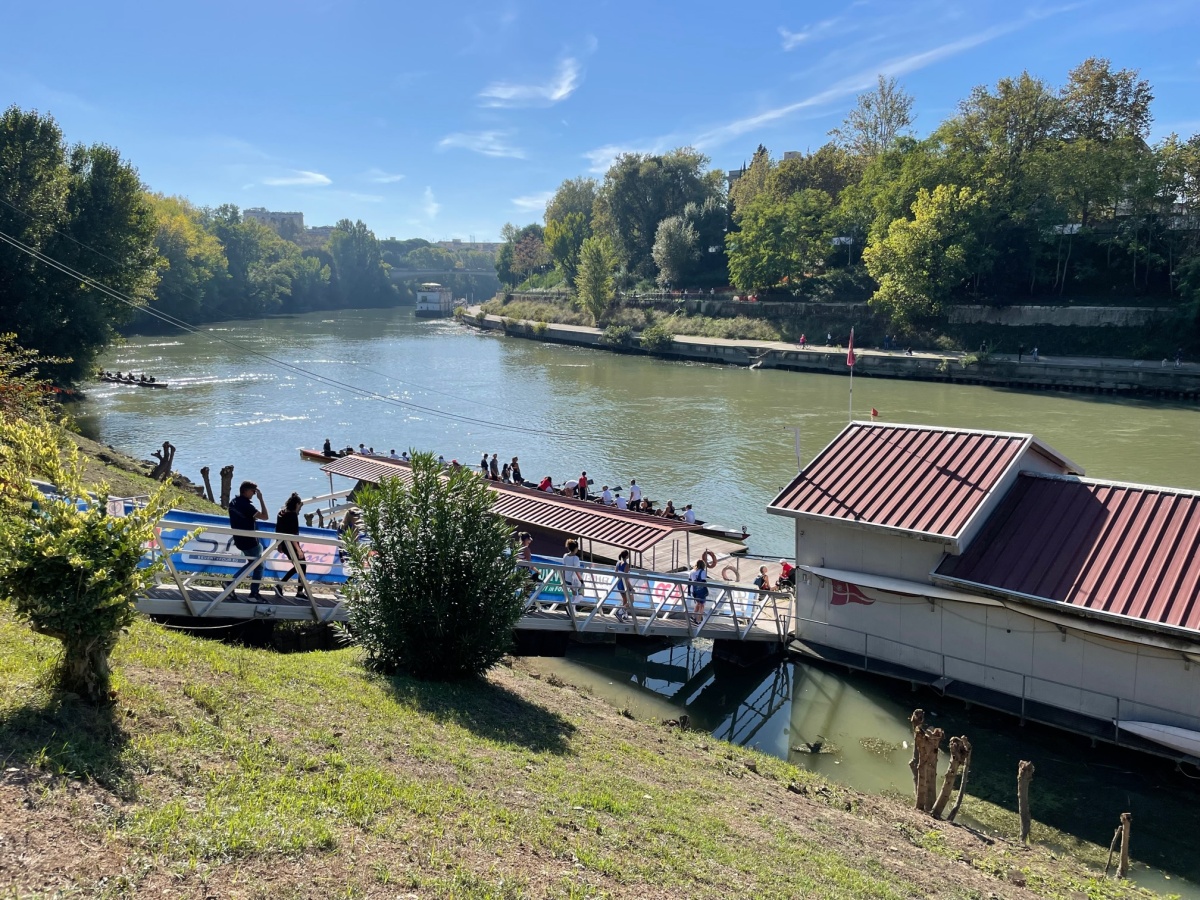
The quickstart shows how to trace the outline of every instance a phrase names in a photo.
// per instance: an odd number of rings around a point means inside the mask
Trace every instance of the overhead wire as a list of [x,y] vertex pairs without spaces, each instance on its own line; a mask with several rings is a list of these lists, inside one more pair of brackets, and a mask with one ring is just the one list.
[[[412,382],[372,369],[357,362],[350,362],[357,368],[392,382],[424,392],[444,396],[451,399],[491,409],[493,405]],[[52,232],[97,256],[117,265],[122,264],[110,255],[60,230],[51,228]],[[176,326],[194,328],[198,327],[161,311],[142,304],[136,304],[136,310],[152,317],[172,319],[170,323]],[[0,196],[0,205],[5,206],[30,220],[36,221],[33,215]],[[212,335],[204,334],[211,340],[222,340],[226,343],[244,349],[238,342]]]
[[[104,284],[1,231],[0,240],[47,266],[80,281],[115,300],[164,323],[195,335],[226,344],[294,374],[299,374],[326,386],[441,418],[479,427],[543,436],[550,434],[542,429],[506,424],[445,411],[381,393],[330,377],[279,359],[252,346],[217,334],[206,333],[201,329],[172,315],[137,302],[123,293]],[[0,199],[0,203],[21,212],[9,202]],[[111,259],[99,251],[92,251]],[[454,399],[464,399],[447,394]],[[81,246],[87,246],[76,241]]]

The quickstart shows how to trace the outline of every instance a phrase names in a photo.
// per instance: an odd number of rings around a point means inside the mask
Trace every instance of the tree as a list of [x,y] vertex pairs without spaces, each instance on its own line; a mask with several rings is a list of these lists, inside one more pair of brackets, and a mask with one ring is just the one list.
[[62,361],[50,369],[57,378],[75,381],[93,369],[95,357],[116,335],[116,327],[132,318],[135,307],[148,301],[156,279],[154,240],[156,223],[135,170],[112,148],[100,145],[67,149],[54,119],[12,106],[0,118],[0,198],[12,206],[0,205],[0,231],[111,290],[100,290],[78,276],[67,274],[15,247],[0,243],[0,332],[15,332],[26,347]]
[[594,178],[579,177],[564,180],[546,205],[544,220],[548,228],[552,222],[565,220],[569,215],[576,214],[583,216],[585,220],[590,223],[599,184]]
[[505,240],[496,257],[495,265],[497,274],[502,284],[514,287],[526,278],[536,269],[549,263],[549,257],[545,247],[543,226],[534,222],[521,228],[507,222],[501,229],[501,233]]
[[388,274],[388,267],[383,261],[379,243],[374,234],[360,219],[354,222],[344,218],[336,224],[329,241],[329,251],[333,260],[332,273],[344,307],[373,307],[388,306],[396,300],[396,293]]
[[[107,485],[83,485],[82,462],[76,447],[45,423],[6,419],[0,422],[0,575],[0,596],[13,603],[16,611],[37,632],[57,639],[63,646],[58,672],[58,687],[96,704],[109,700],[110,656],[121,630],[135,619],[135,596],[150,583],[157,566],[141,567],[144,550],[168,505],[166,484],[159,488],[143,508],[136,508],[124,516],[110,516],[102,499],[107,497]],[[42,477],[56,486],[58,494],[52,498],[41,494],[29,479]]]
[[590,217],[578,212],[571,212],[558,219],[548,220],[544,234],[545,247],[551,260],[562,274],[567,284],[573,284],[578,270],[579,253],[583,243],[591,234]]
[[157,228],[154,244],[159,256],[158,267],[158,282],[151,307],[189,322],[197,322],[209,320],[217,305],[220,292],[228,278],[228,269],[222,246],[215,236],[204,229],[201,213],[184,198],[152,194],[148,198],[154,212]]
[[673,215],[681,215],[689,202],[703,203],[708,197],[721,197],[721,173],[706,170],[709,158],[690,148],[681,148],[662,155],[630,153],[620,155],[608,171],[596,199],[593,230],[608,235],[621,263],[635,276],[649,278],[656,274],[652,252],[659,222]]
[[897,138],[908,130],[914,121],[912,113],[913,98],[902,89],[894,77],[886,78],[879,74],[875,90],[858,95],[855,107],[850,111],[841,126],[829,132],[837,144],[852,155],[864,160],[872,159],[892,147]]
[[895,219],[881,239],[874,238],[863,253],[868,272],[880,285],[869,303],[889,314],[897,323],[910,324],[926,316],[940,314],[953,293],[984,265],[986,254],[978,239],[978,219],[986,210],[985,198],[966,187],[939,185],[932,193],[922,188],[912,208],[912,219]]
[[742,171],[729,187],[729,201],[735,221],[739,220],[745,208],[761,193],[766,189],[767,182],[772,170],[772,162],[767,148],[761,144],[757,148],[748,167],[744,167]]
[[686,275],[690,272],[700,255],[697,230],[682,216],[671,216],[661,221],[658,227],[652,253],[655,262],[659,269],[657,280],[660,285],[665,286],[672,284],[681,285]]
[[614,296],[613,272],[617,263],[616,254],[608,238],[602,235],[594,235],[583,242],[580,254],[579,267],[575,283],[576,301],[585,310],[591,314],[596,324],[603,325],[612,307]]
[[813,153],[796,155],[783,159],[770,171],[763,188],[777,199],[781,199],[807,189],[823,190],[836,202],[844,188],[860,176],[854,160],[846,151],[834,144],[828,142]]
[[1092,57],[1072,69],[1060,94],[1064,110],[1064,133],[1070,139],[1111,142],[1126,138],[1147,138],[1152,120],[1150,106],[1154,98],[1148,81],[1138,79],[1138,70],[1123,69],[1114,72],[1108,59]]
[[793,282],[815,272],[823,266],[831,251],[833,203],[825,192],[808,189],[780,201],[765,193],[750,203],[742,218],[741,230],[728,236],[729,271],[734,285],[741,289],[765,289],[786,281]]
[[480,675],[499,661],[509,647],[513,627],[523,611],[529,574],[516,566],[511,527],[491,510],[493,494],[486,483],[465,467],[444,472],[429,453],[413,453],[410,481],[390,477],[376,487],[364,489],[357,498],[368,543],[350,547],[353,578],[349,616],[350,628],[374,667],[387,671],[403,670],[423,679],[451,680]]

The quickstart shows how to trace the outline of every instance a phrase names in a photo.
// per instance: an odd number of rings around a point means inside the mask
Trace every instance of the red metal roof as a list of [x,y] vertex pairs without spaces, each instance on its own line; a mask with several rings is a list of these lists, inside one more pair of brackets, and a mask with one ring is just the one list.
[[945,560],[934,575],[1036,598],[1064,603],[1094,612],[1133,618],[1161,626],[1200,630],[1200,494],[1163,488],[1120,484],[1023,473],[966,553]]
[[[668,536],[696,528],[681,522],[613,508],[521,487],[495,482],[487,482],[496,495],[492,511],[512,522],[627,549],[634,552],[644,552]],[[356,455],[339,458],[321,467],[327,472],[373,483],[387,477],[411,478],[411,467],[397,460]]]
[[831,518],[913,531],[953,539],[960,535],[973,514],[1033,440],[1029,435],[994,433],[913,426],[853,423],[841,432],[770,504],[769,511]]

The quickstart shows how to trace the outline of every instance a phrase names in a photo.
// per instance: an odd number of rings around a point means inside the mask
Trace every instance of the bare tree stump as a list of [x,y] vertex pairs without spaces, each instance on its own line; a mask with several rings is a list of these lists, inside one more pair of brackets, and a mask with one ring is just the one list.
[[323,512],[320,508],[316,511],[316,515],[318,520],[318,527],[322,528],[326,528],[324,520]]
[[913,779],[915,800],[919,803],[918,784],[918,747],[915,735],[924,727],[925,713],[923,709],[918,708],[914,710],[910,717],[910,724],[913,736],[913,742],[912,753],[909,764]]
[[210,479],[210,470],[208,466],[203,466],[200,471],[206,496],[209,502],[215,502],[214,496]]
[[312,527],[314,517],[314,513],[304,513],[305,522],[308,527]]
[[949,822],[954,822],[962,803],[965,793],[969,774],[972,755],[972,747],[968,739],[964,736],[959,739],[965,747],[965,756],[962,767],[962,775],[960,781],[958,794],[954,805],[947,818]]
[[221,469],[220,473],[221,479],[221,500],[220,505],[224,508],[228,508],[232,487],[234,469],[234,465],[227,465]]
[[918,774],[916,809],[931,813],[936,801],[937,791],[937,772],[939,748],[945,732],[939,728],[922,728],[914,736],[918,754],[917,770]]
[[1120,825],[1115,829],[1113,837],[1110,843],[1104,874],[1106,878],[1110,870],[1113,857],[1117,847],[1118,842],[1124,829]]
[[164,441],[162,447],[161,451],[156,450],[151,455],[159,461],[151,472],[149,477],[161,481],[166,481],[170,476],[176,449],[169,441]]
[[1021,760],[1019,764],[1017,789],[1020,820],[1020,838],[1023,844],[1028,842],[1031,826],[1031,820],[1029,798],[1029,787],[1035,768],[1033,762]]
[[949,766],[944,776],[941,790],[932,808],[931,813],[934,818],[941,818],[942,813],[952,794],[956,777],[963,766],[970,752],[970,742],[964,737],[954,737],[950,739],[949,746],[951,758]]
[[1127,878],[1130,866],[1130,857],[1131,813],[1126,812],[1121,814],[1121,837],[1120,858],[1117,873],[1118,878]]

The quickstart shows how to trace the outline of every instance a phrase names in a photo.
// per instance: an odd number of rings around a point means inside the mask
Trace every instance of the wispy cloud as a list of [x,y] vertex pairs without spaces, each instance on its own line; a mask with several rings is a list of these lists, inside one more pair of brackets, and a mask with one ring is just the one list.
[[327,176],[321,173],[304,170],[292,170],[291,174],[276,176],[263,177],[261,184],[269,186],[326,186],[332,184],[332,180]]
[[545,191],[518,197],[512,199],[512,205],[518,209],[525,212],[541,212],[545,210],[546,205],[553,196],[555,191]]
[[405,178],[405,174],[393,173],[389,173],[374,166],[366,172],[364,176],[369,182],[380,184],[390,184],[398,182]]
[[430,186],[426,186],[424,190],[422,206],[423,211],[427,218],[432,219],[436,217],[441,209],[441,205],[436,201],[434,193]]
[[581,80],[581,66],[575,58],[567,57],[561,60],[554,75],[544,83],[525,84],[508,82],[493,82],[480,92],[479,97],[483,106],[494,107],[549,106],[567,99],[576,90]]
[[524,159],[526,155],[524,149],[515,146],[509,142],[509,133],[498,131],[470,132],[454,133],[446,136],[438,144],[439,149],[461,148],[469,150],[486,156],[508,158]]
[[795,102],[763,111],[754,115],[741,118],[711,129],[697,136],[691,144],[699,149],[711,148],[804,110],[819,107],[869,89],[880,75],[889,77],[905,75],[1027,27],[1037,21],[1053,16],[1074,7],[1059,7],[1054,9],[1034,11],[1017,20],[992,27],[920,52],[893,58],[848,76],[825,89]]
[[835,28],[841,21],[840,17],[824,20],[813,25],[796,32],[790,30],[784,26],[780,26],[778,30],[782,40],[782,50],[788,51]]
[[656,148],[662,143],[661,139],[652,146],[643,146],[608,144],[589,150],[581,155],[589,161],[588,172],[595,174],[604,174],[620,155],[627,153],[644,153],[655,152]]

